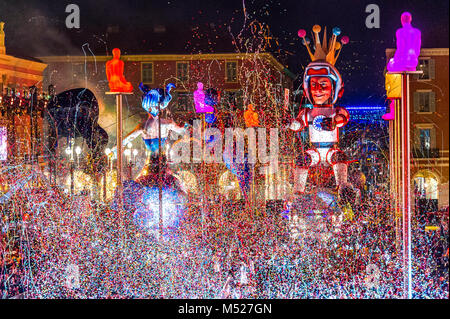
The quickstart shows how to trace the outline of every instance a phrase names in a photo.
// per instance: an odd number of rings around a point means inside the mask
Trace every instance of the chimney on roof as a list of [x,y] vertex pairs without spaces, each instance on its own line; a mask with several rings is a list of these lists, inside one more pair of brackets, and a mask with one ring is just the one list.
[[5,41],[4,24],[5,24],[4,22],[0,22],[0,54],[6,54]]

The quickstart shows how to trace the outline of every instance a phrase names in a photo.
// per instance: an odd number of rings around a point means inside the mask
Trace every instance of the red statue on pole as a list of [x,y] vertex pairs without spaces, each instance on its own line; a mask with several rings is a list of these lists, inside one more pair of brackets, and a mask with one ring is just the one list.
[[120,53],[121,55],[120,49],[116,48],[112,50],[113,55],[113,59],[112,59],[106,63],[106,72],[109,85],[111,92],[119,92],[128,93],[133,91],[133,88],[130,82],[127,82],[123,74],[124,70],[124,62],[120,60]]

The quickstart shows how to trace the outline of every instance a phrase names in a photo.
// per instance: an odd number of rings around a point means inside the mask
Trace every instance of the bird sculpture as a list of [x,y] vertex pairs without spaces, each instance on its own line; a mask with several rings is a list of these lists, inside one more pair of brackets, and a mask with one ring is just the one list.
[[[165,90],[161,89],[162,88],[151,89],[146,85],[140,82],[139,87],[144,94],[142,103],[142,107],[149,113],[153,116],[157,116],[159,111],[157,110],[159,109],[161,110],[166,108],[172,99],[172,95],[170,93],[171,89],[176,87],[174,84],[170,83],[167,85]],[[157,107],[159,103],[159,108]]]

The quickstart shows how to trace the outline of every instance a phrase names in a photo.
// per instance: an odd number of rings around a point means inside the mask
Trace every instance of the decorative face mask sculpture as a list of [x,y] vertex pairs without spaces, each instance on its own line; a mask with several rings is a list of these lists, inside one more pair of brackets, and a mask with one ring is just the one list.
[[313,77],[310,81],[310,87],[312,99],[314,100],[314,104],[319,105],[321,105],[326,104],[332,95],[333,87],[331,81],[328,77]]

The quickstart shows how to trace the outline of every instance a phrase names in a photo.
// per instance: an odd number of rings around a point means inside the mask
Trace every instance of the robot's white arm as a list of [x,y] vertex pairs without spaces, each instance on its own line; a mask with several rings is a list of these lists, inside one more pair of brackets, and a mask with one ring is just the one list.
[[132,141],[143,133],[143,130],[141,129],[138,130],[131,133],[123,140],[122,145],[126,145]]
[[[128,136],[122,141],[122,145],[126,146],[128,143],[132,142],[132,141],[143,133],[143,130],[141,129],[136,129],[129,133]],[[114,156],[117,156],[117,146],[111,149],[113,155],[114,153]]]
[[297,132],[303,130],[307,125],[307,110],[303,109],[302,109],[296,119],[292,122],[288,128],[292,130]]
[[289,129],[294,131],[298,131],[302,129],[302,127],[301,123],[295,120],[289,125],[291,126],[288,126]]
[[186,130],[189,126],[187,123],[182,127],[179,126],[174,123],[173,123],[169,125],[168,129],[175,132],[180,135],[182,135],[184,134]]

